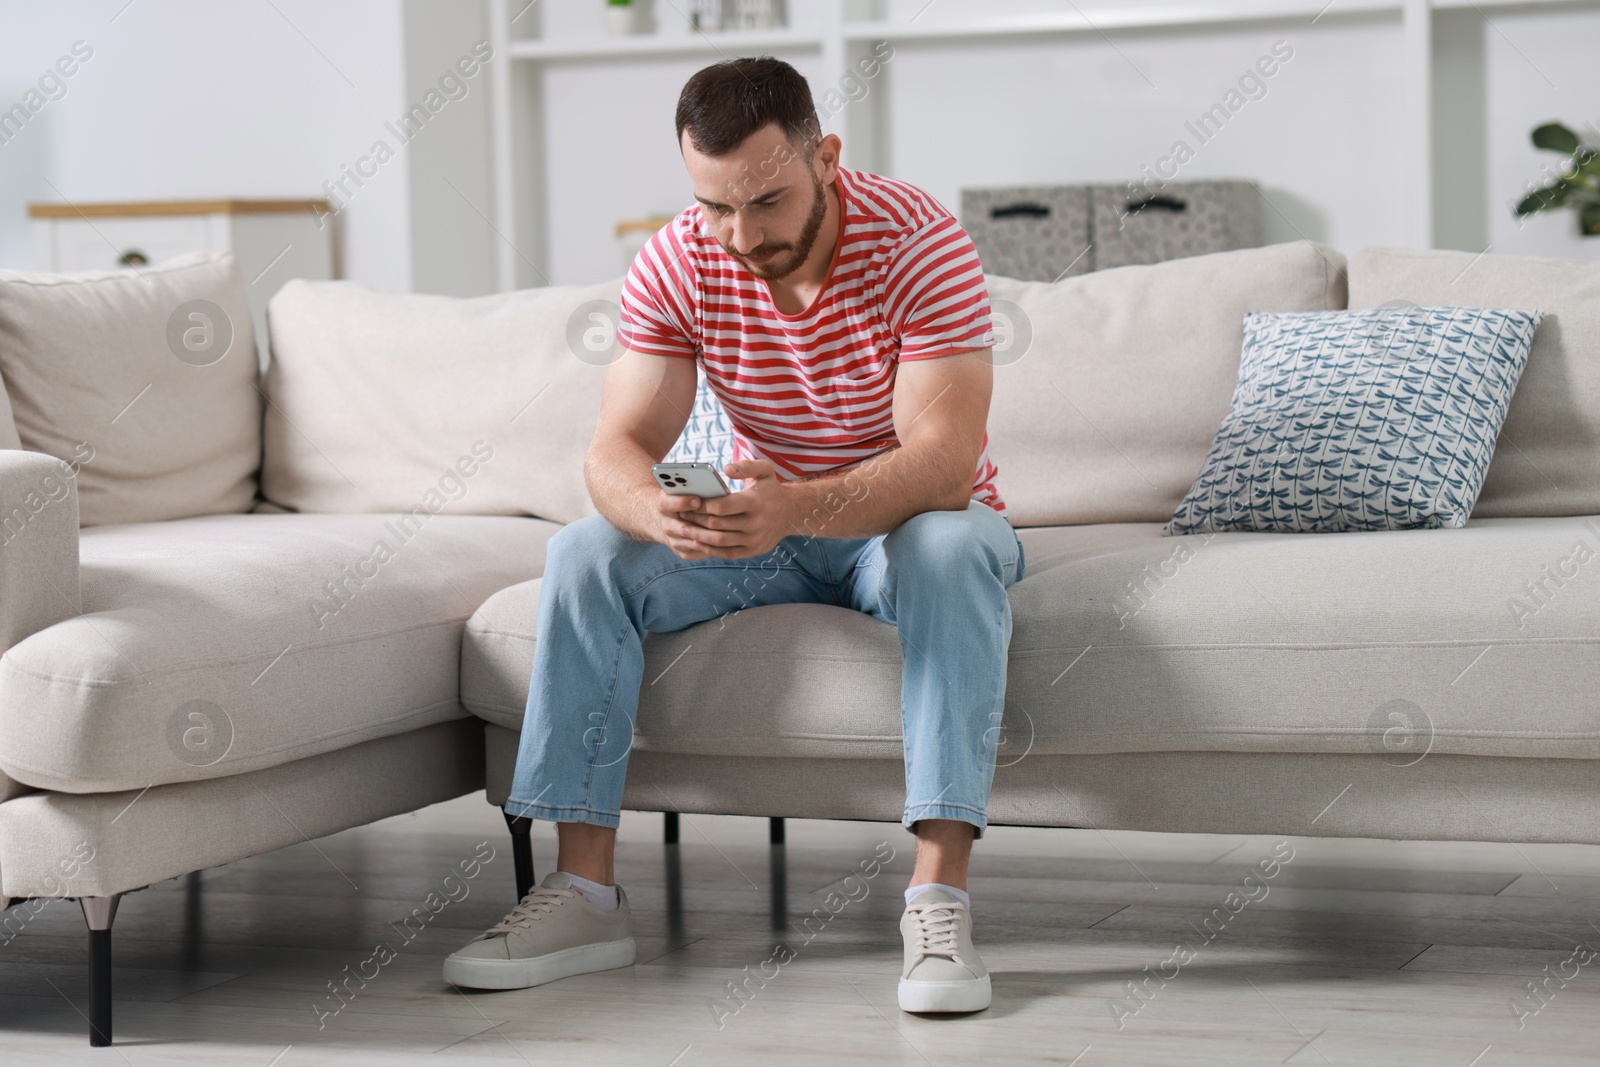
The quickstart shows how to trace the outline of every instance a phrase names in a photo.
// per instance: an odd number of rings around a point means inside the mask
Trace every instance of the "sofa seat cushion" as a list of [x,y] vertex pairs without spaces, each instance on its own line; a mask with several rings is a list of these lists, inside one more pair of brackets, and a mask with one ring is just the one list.
[[[1465,528],[1328,534],[1228,533],[1169,538],[1153,523],[1023,529],[1028,574],[1010,593],[1014,617],[1001,764],[1043,754],[1173,751],[1271,751],[1378,754],[1399,769],[1431,753],[1600,759],[1600,521],[1590,518],[1472,520]],[[635,747],[666,752],[771,757],[897,758],[901,752],[899,642],[893,627],[845,609],[817,604],[761,607],[672,634],[650,635]],[[533,651],[538,581],[496,593],[469,620],[463,648],[463,704],[492,722],[520,729]]]
[[553,523],[515,516],[215,515],[161,523],[97,526],[81,534],[81,613],[22,640],[0,659],[0,770],[29,785],[70,792],[131,789],[249,772],[459,717],[459,654],[463,623],[490,593],[539,574]]

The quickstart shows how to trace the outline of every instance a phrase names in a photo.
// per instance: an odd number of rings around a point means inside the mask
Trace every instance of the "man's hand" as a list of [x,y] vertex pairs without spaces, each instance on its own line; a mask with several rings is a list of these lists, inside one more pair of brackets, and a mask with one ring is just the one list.
[[695,532],[705,532],[687,520],[691,514],[701,507],[703,501],[697,497],[669,494],[657,487],[658,527],[657,540],[665,544],[682,559],[693,560],[706,558],[712,554],[704,545],[690,535]]
[[[682,558],[744,558],[762,555],[774,549],[780,540],[793,532],[789,489],[777,477],[771,462],[763,459],[747,459],[730,464],[724,469],[727,476],[747,482],[747,486],[725,497],[713,499],[666,497],[675,504],[662,503],[664,541]],[[678,501],[689,502],[689,507],[675,506]]]

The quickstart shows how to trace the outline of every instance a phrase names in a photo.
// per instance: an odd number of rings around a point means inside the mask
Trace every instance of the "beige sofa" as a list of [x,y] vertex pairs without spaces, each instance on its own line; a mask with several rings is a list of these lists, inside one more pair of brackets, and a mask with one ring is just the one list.
[[[1028,550],[1029,575],[1011,591],[1015,620],[1004,736],[989,815],[994,824],[1531,841],[1600,841],[1599,566],[1587,563],[1600,539],[1600,266],[1577,263],[1371,249],[1353,256],[1301,242],[1039,283],[989,279],[1009,344],[998,353],[990,432],[1003,490]],[[238,271],[225,259],[202,257],[127,275],[56,278],[0,272],[0,364],[15,417],[0,420],[0,640],[0,892],[11,898],[78,897],[91,927],[92,1042],[110,1041],[110,924],[122,892],[476,790],[505,799],[528,687],[543,544],[559,525],[592,511],[580,474],[607,357],[586,332],[613,311],[619,283],[463,300],[378,293],[345,283],[290,283],[271,305],[272,364],[258,380]],[[1542,308],[1547,312],[1473,521],[1463,530],[1327,535],[1158,535],[1199,468],[1233,391],[1244,311],[1364,307],[1394,301]],[[653,678],[639,715],[625,804],[639,810],[899,821],[902,801],[898,642],[892,627],[838,608],[794,604],[647,640]],[[186,309],[199,299],[237,331],[223,356]],[[525,821],[515,821],[519,881],[531,880]]]
[[[1027,551],[1028,575],[1010,593],[1014,614],[1004,731],[988,818],[996,824],[1236,833],[1600,842],[1600,560],[1600,449],[1600,264],[1369,248],[1347,261],[1333,249],[1298,243],[1096,273],[1053,285],[990,277],[990,295],[1023,345],[999,354],[989,431],[1003,491]],[[1244,311],[1341,309],[1397,302],[1546,309],[1474,518],[1465,529],[1319,535],[1239,533],[1166,539],[1159,533],[1199,470],[1233,392]],[[796,605],[762,608],[646,641],[647,687],[638,716],[624,806],[689,812],[898,821],[903,811],[898,642],[894,628],[842,608]],[[529,683],[539,580],[496,592],[468,621],[462,660],[463,703],[487,721],[488,800],[507,799]]]

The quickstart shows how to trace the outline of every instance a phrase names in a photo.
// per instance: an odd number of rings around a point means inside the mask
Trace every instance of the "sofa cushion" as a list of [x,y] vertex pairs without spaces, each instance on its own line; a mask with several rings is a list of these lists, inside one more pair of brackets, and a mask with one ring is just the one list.
[[1373,307],[1388,303],[1542,309],[1546,314],[1506,418],[1474,515],[1478,517],[1585,515],[1600,513],[1600,318],[1600,263],[1491,254],[1367,247],[1350,258],[1349,304],[1352,309]]
[[231,255],[199,252],[135,270],[63,274],[0,270],[0,363],[22,447],[49,454],[76,466],[82,525],[138,522],[247,511],[255,498],[261,451],[261,397],[257,388],[258,364],[245,285]]
[[733,460],[734,431],[720,401],[709,387],[705,374],[699,374],[694,402],[684,429],[664,458],[668,462],[702,462],[714,464],[720,470]]
[[1005,334],[994,352],[994,389],[988,422],[989,440],[1009,518],[1018,526],[1120,522],[1163,522],[1170,518],[1197,475],[1229,406],[1237,380],[1246,311],[1332,311],[1345,308],[1344,258],[1335,250],[1303,241],[1090,273],[1051,284],[988,276],[989,296]]
[[100,527],[82,533],[82,613],[28,637],[0,657],[0,769],[25,784],[70,792],[128,789],[244,773],[458,717],[460,637],[465,619],[494,591],[541,573],[545,541],[559,527],[539,520],[506,517],[365,515],[325,516],[258,514]]
[[1203,470],[1166,529],[1170,533],[1240,530],[1308,532],[1462,527],[1468,521],[1495,447],[1495,440],[1539,324],[1542,312],[1461,308],[1391,307],[1358,311],[1247,314],[1238,388]]
[[22,448],[21,440],[16,427],[13,410],[8,393],[4,386],[4,382],[0,380],[0,450],[18,450]]
[[347,282],[289,281],[269,305],[272,360],[268,370],[263,496],[273,503],[298,512],[347,513],[407,510],[449,468],[476,446],[494,456],[449,510],[480,515],[532,515],[564,523],[593,513],[583,477],[583,458],[595,428],[607,354],[583,343],[614,325],[621,280],[584,288],[542,288],[470,299],[382,292]]
[[[1014,613],[1001,763],[1037,754],[1174,751],[1377,753],[1400,767],[1428,753],[1600,759],[1600,557],[1600,520],[1573,518],[1472,520],[1465,528],[1328,534],[1224,533],[1164,539],[1157,524],[1120,524],[1022,530],[1028,574],[1009,591]],[[634,746],[655,751],[740,756],[898,759],[901,751],[899,642],[894,627],[846,609],[819,605],[766,606],[646,641],[646,687]],[[462,694],[468,709],[500,725],[519,729],[528,690],[539,582],[527,582],[491,596],[469,621],[463,645]]]

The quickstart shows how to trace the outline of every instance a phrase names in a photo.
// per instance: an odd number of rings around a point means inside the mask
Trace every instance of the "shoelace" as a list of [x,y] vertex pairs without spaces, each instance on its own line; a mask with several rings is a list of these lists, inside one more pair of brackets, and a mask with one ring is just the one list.
[[508,934],[527,927],[549,912],[565,899],[578,896],[576,890],[536,886],[512,910],[501,922],[486,932],[485,937],[501,934]]
[[959,947],[959,927],[961,907],[953,903],[930,901],[926,902],[914,902],[907,908],[912,918],[917,938],[917,951],[922,957],[941,956],[960,962],[958,955]]

